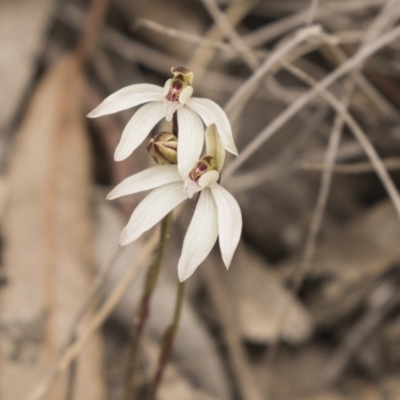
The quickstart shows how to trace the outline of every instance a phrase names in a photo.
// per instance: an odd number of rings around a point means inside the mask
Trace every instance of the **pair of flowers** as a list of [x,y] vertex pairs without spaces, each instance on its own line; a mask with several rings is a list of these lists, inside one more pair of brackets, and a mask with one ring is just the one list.
[[[165,117],[167,121],[173,121],[175,112],[179,139],[172,134],[163,132],[150,141],[149,150],[158,164],[172,164],[152,167],[125,179],[106,198],[111,199],[152,189],[136,208],[121,235],[120,244],[126,245],[134,241],[156,224],[178,205],[198,192],[200,193],[194,214],[185,237],[178,267],[178,273],[180,281],[186,280],[204,260],[212,249],[219,235],[219,243],[224,263],[228,268],[240,238],[242,226],[242,217],[237,201],[218,182],[225,157],[225,150],[237,155],[229,121],[226,115],[218,105],[209,99],[191,97],[193,92],[193,74],[184,67],[172,67],[173,77],[166,82],[164,88],[149,84],[137,84],[126,87],[109,96],[87,116],[94,118],[124,110],[145,103],[134,115],[128,123],[123,132],[114,157],[116,161],[124,160],[140,145],[158,122]],[[205,142],[205,155],[200,159]],[[203,121],[207,128],[204,133]]]

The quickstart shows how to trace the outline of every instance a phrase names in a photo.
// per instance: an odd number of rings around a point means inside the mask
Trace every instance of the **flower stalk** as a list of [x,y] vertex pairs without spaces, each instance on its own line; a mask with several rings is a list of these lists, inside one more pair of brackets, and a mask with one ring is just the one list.
[[174,341],[179,324],[180,319],[184,301],[184,292],[185,282],[179,282],[177,288],[176,298],[173,319],[171,324],[164,333],[160,355],[156,372],[154,376],[153,380],[150,385],[147,400],[155,400],[156,398],[157,392],[162,380],[164,373],[165,369],[169,362],[171,357],[174,343]]
[[158,248],[153,262],[147,272],[144,288],[139,307],[137,319],[138,320],[134,327],[132,335],[132,340],[129,352],[129,357],[126,380],[125,400],[136,400],[137,390],[136,391],[137,383],[138,359],[140,346],[142,339],[144,328],[148,319],[150,311],[150,303],[154,289],[157,283],[166,247],[169,237],[172,221],[172,213],[169,213],[162,221]]

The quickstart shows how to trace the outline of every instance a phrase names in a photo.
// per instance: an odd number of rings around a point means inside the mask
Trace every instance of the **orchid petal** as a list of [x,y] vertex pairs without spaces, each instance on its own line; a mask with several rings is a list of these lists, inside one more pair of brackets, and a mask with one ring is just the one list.
[[191,97],[193,93],[193,87],[191,86],[186,86],[181,92],[179,96],[179,103],[184,104],[186,103],[189,98],[191,98]]
[[194,165],[200,158],[204,142],[204,131],[202,122],[198,115],[190,109],[183,107],[177,111],[178,115],[178,119],[179,135],[177,152],[178,160],[178,169],[183,181],[185,179]]
[[182,108],[183,105],[177,101],[166,100],[168,99],[164,98],[164,99],[165,117],[168,122],[172,121],[174,113],[179,109]]
[[198,185],[199,185],[201,189],[204,189],[206,187],[216,183],[218,180],[220,176],[220,174],[219,172],[215,170],[212,170],[207,172],[200,177],[198,181]]
[[233,140],[233,136],[231,126],[227,116],[221,107],[217,104],[211,100],[203,98],[195,98],[191,97],[186,103],[186,106],[190,108],[194,111],[199,114],[206,126],[208,126],[215,123],[223,145],[225,149],[235,155],[239,155]]
[[193,216],[185,237],[181,255],[178,266],[178,270],[179,280],[182,282],[191,276],[197,268],[204,260],[211,251],[216,241],[218,234],[217,211],[214,200],[208,188],[201,193]]
[[114,156],[115,161],[121,161],[127,158],[143,141],[156,124],[165,116],[164,105],[163,107],[162,101],[143,105],[133,116],[126,126],[122,134],[121,139],[116,149]]
[[168,94],[171,84],[171,79],[168,79],[165,83],[163,89],[162,96],[164,97]]
[[236,200],[228,191],[218,184],[211,187],[211,191],[218,211],[218,220],[219,242],[220,247],[223,260],[226,267],[228,269],[237,246],[240,239],[242,228],[242,217],[239,205]]
[[97,107],[87,115],[90,118],[94,118],[128,109],[144,103],[156,101],[162,101],[163,93],[163,88],[152,84],[136,84],[125,87],[110,95]]
[[225,159],[225,150],[220,139],[217,129],[215,124],[211,124],[206,130],[205,135],[206,151],[206,155],[214,158],[216,162],[217,171],[221,171],[223,167]]
[[179,204],[187,198],[182,189],[182,182],[177,183],[171,183],[155,189],[143,199],[135,209],[127,225],[122,232],[120,239],[120,245],[123,246],[128,244],[136,240],[145,232],[154,226]]
[[107,199],[110,200],[123,196],[132,194],[152,189],[169,183],[181,181],[176,165],[160,165],[147,169],[125,179],[108,194]]

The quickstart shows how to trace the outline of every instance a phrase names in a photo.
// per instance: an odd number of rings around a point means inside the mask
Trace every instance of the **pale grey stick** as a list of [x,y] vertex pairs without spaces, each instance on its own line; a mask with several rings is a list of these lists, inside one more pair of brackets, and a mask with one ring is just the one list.
[[[344,164],[336,164],[333,169],[333,172],[337,174],[357,174],[370,173],[375,172],[373,165],[369,162],[358,162],[360,163]],[[389,158],[387,159],[383,159],[382,162],[387,170],[391,170],[396,171],[400,170],[400,158]],[[323,163],[306,163],[301,166],[302,170],[313,172],[318,172],[322,171],[326,168]]]
[[310,26],[314,22],[316,15],[319,3],[320,3],[320,0],[311,0],[311,4],[308,11],[307,12],[306,26]]

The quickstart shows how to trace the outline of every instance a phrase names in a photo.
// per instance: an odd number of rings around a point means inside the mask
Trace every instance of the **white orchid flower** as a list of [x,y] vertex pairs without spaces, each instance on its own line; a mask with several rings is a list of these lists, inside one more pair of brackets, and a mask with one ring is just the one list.
[[230,193],[217,183],[224,161],[225,153],[219,139],[215,125],[211,125],[206,132],[206,157],[200,159],[184,181],[181,176],[176,165],[161,165],[150,168],[125,179],[106,198],[111,199],[151,189],[155,189],[144,198],[134,211],[127,225],[121,234],[120,245],[126,245],[136,240],[146,231],[155,225],[177,206],[185,200],[192,197],[196,192],[201,192],[196,207],[194,214],[186,234],[178,266],[179,281],[183,281],[190,277],[211,251],[219,235],[219,244],[224,264],[228,269],[240,238],[242,227],[242,216],[238,203]]
[[143,141],[156,124],[165,117],[167,121],[171,121],[176,110],[177,112],[177,119],[179,130],[178,169],[182,177],[187,175],[195,160],[199,159],[203,148],[204,140],[204,130],[202,120],[207,127],[214,123],[218,130],[222,144],[227,151],[237,155],[237,150],[234,143],[230,122],[221,107],[211,100],[203,98],[192,98],[193,89],[192,85],[193,73],[183,67],[174,67],[170,70],[174,76],[166,82],[164,88],[151,84],[135,84],[119,90],[108,97],[87,116],[94,118],[128,109],[148,102],[138,110],[127,124],[115,152],[114,158],[117,162],[126,159]]

